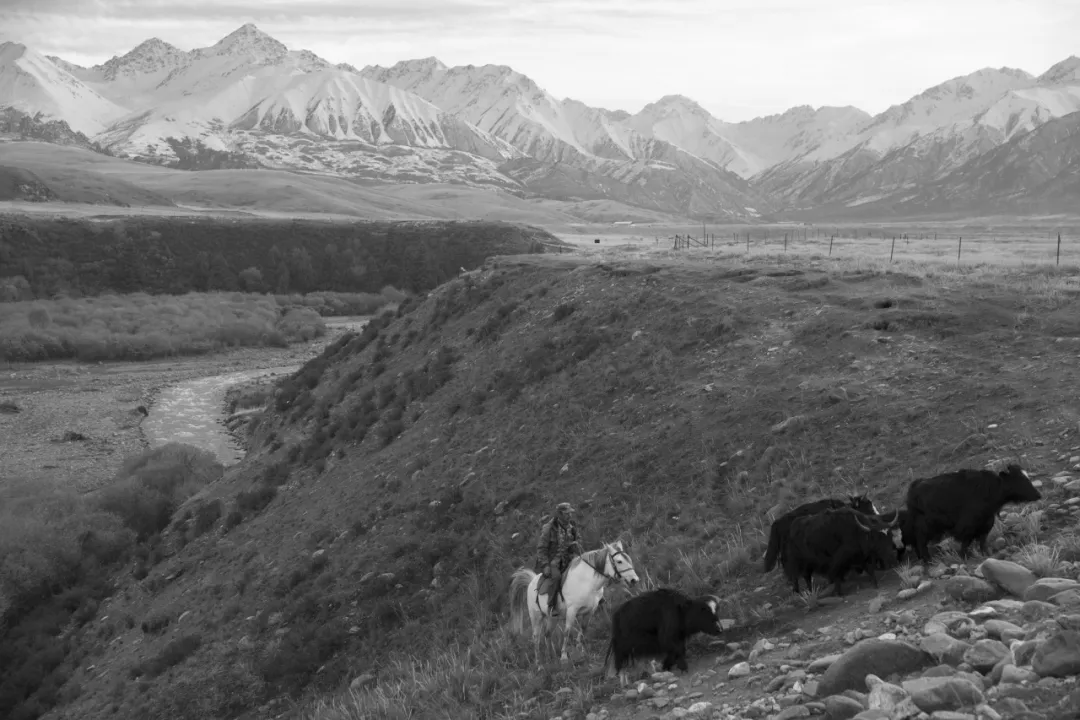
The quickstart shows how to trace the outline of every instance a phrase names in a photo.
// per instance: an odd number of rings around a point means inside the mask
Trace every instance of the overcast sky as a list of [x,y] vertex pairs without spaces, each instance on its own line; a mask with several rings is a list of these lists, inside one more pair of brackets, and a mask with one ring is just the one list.
[[16,40],[38,51],[84,65],[100,63],[155,35],[185,50],[209,46],[244,23],[253,22],[292,49],[308,49],[334,63],[348,62],[358,67],[434,55],[447,64],[505,64],[525,74],[558,98],[571,97],[593,105],[633,112],[669,93],[691,97],[723,120],[736,121],[779,112],[795,105],[854,105],[874,114],[946,79],[985,67],[1015,67],[1037,74],[1080,50],[1080,0],[183,0],[0,0],[0,40]]

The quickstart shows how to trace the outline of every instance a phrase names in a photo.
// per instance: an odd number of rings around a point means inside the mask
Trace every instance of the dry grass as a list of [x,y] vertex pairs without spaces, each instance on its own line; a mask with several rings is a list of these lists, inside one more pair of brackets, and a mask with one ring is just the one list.
[[0,360],[17,361],[75,358],[84,361],[113,360],[143,360],[161,357],[202,354],[229,347],[260,346],[284,347],[290,343],[307,341],[322,336],[326,330],[325,321],[312,309],[295,307],[282,312],[277,302],[265,296],[236,293],[191,293],[181,296],[153,296],[140,293],[125,296],[107,295],[93,298],[27,301],[3,304],[5,311],[0,318]]
[[1013,559],[1018,563],[1029,569],[1039,578],[1048,577],[1060,577],[1063,569],[1061,554],[1061,548],[1057,546],[1038,543],[1033,543],[1023,546]]
[[923,578],[922,569],[921,565],[908,561],[893,569],[900,581],[901,589],[912,589],[917,588]]
[[[1073,218],[1057,222],[1015,218],[1000,218],[981,222],[923,222],[841,223],[810,226],[795,225],[709,225],[704,230],[711,236],[710,247],[694,246],[673,251],[675,235],[689,235],[699,241],[703,236],[702,226],[654,223],[630,229],[597,226],[582,232],[558,233],[560,237],[587,252],[611,255],[637,254],[666,255],[697,260],[721,255],[762,259],[785,257],[801,262],[864,263],[873,266],[889,266],[901,269],[912,264],[974,268],[989,266],[1010,266],[1020,269],[1058,264],[1058,234],[1062,236],[1060,264],[1064,271],[1075,274],[1080,263],[1080,224]],[[596,237],[602,238],[599,247],[593,242]],[[749,253],[746,240],[747,232],[750,236]],[[958,246],[961,260],[957,264]]]

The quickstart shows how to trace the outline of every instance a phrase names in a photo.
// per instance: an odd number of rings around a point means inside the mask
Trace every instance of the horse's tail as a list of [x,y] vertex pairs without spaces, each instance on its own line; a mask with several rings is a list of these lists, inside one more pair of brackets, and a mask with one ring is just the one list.
[[521,567],[512,574],[509,599],[511,612],[511,629],[521,635],[527,632],[526,617],[528,617],[527,596],[528,586],[538,574],[526,567]]
[[782,538],[781,527],[782,523],[778,521],[773,523],[770,528],[769,541],[764,561],[764,572],[769,572],[774,568],[781,551]]

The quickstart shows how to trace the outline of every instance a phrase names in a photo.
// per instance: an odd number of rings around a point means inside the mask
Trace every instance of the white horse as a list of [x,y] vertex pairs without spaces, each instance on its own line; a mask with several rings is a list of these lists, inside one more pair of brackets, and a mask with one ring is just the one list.
[[[610,584],[621,583],[631,587],[639,580],[630,558],[624,550],[621,540],[594,550],[589,551],[572,560],[564,575],[564,579],[556,602],[555,615],[565,612],[565,631],[562,644],[561,661],[568,662],[567,641],[579,613],[585,613],[587,622],[602,601],[604,591]],[[512,573],[510,589],[511,621],[519,633],[525,633],[524,612],[527,607],[538,657],[542,629],[549,635],[554,625],[554,616],[548,614],[548,594],[537,595],[540,575],[525,566]],[[584,626],[578,622],[577,633],[578,646],[583,649]]]

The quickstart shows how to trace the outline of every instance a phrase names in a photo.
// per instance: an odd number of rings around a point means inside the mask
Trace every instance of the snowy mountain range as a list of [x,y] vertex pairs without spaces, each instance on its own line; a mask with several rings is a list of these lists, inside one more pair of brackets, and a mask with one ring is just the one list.
[[[669,94],[634,114],[591,107],[572,99],[559,100],[525,76],[503,65],[448,67],[435,58],[402,61],[390,67],[335,65],[305,50],[292,50],[248,23],[210,47],[184,51],[154,37],[94,68],[81,67],[14,42],[0,43],[0,105],[68,125],[110,153],[147,162],[177,164],[181,145],[267,167],[389,182],[447,182],[486,187],[526,197],[578,200],[610,199],[645,208],[702,219],[747,221],[798,209],[878,207],[892,207],[915,198],[923,187],[942,181],[1013,141],[1080,109],[1080,58],[1070,57],[1037,77],[1018,69],[985,69],[945,82],[875,116],[852,107],[794,107],[784,113],[738,123],[720,121],[687,97]],[[1012,145],[1012,163],[1023,165],[1023,143]],[[1057,186],[1071,187],[1066,177]]]

